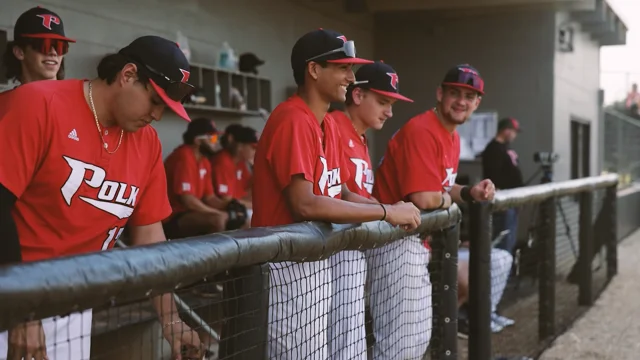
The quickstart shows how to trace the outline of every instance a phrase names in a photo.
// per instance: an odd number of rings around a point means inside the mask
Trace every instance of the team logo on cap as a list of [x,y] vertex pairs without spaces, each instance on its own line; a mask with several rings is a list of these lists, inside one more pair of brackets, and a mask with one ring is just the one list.
[[190,77],[190,72],[186,70],[182,69],[179,69],[182,74],[182,77],[181,82],[183,83],[187,83]]
[[51,25],[52,23],[58,25],[60,25],[60,19],[56,16],[49,14],[39,14],[37,16],[43,19],[43,26],[49,30],[52,30]]
[[397,90],[397,86],[399,81],[399,78],[397,74],[395,73],[386,73],[390,78],[390,84],[393,88]]
[[341,35],[336,37],[339,39],[341,39],[345,44],[348,41],[346,37],[347,36]]
[[473,75],[479,76],[479,74],[475,71],[472,69],[464,67],[459,67],[458,69],[463,72],[468,73],[475,74]]

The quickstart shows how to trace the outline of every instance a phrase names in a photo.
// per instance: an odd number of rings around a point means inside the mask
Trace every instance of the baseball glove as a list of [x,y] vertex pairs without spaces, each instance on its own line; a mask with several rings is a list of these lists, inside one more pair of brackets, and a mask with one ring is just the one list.
[[247,211],[246,207],[235,199],[232,199],[227,206],[226,210],[229,216],[228,220],[226,224],[226,230],[235,230],[241,228],[245,224],[247,217]]

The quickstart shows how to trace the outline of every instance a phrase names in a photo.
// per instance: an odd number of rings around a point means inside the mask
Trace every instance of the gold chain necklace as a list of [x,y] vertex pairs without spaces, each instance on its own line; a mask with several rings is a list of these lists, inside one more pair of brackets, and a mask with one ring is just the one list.
[[116,148],[112,153],[108,149],[108,143],[104,139],[102,134],[102,130],[99,122],[92,95],[92,81],[89,81],[89,86],[88,92],[91,108],[98,131],[104,147],[105,151],[110,154],[114,154],[119,148],[122,142],[123,136],[123,129],[121,129],[119,138],[118,143]]

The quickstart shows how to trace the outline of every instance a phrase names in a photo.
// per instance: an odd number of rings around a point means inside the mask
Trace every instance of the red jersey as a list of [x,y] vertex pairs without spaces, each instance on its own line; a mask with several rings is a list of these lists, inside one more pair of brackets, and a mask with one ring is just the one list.
[[180,200],[180,196],[184,194],[189,194],[195,196],[198,200],[214,194],[210,176],[211,170],[210,164],[207,158],[203,156],[198,160],[192,148],[188,145],[181,145],[172,152],[165,160],[165,166],[167,182],[168,196],[174,215],[186,210],[183,206]]
[[241,161],[237,164],[236,177],[239,182],[237,193],[237,198],[242,198],[246,196],[248,191],[252,185],[252,173],[248,165],[245,161]]
[[349,171],[352,176],[347,183],[349,190],[366,198],[370,198],[373,188],[374,180],[374,176],[367,144],[366,137],[362,137],[358,134],[351,121],[342,111],[335,111],[331,113],[341,129],[341,134],[346,156],[348,160]]
[[[162,159],[161,145],[155,130],[148,125],[134,133],[124,132],[120,148],[111,155],[105,150],[92,113],[85,99],[82,80],[62,80],[58,81],[39,81],[23,85],[12,91],[10,107],[0,110],[0,139],[5,156],[0,157],[0,182],[18,198],[13,211],[21,246],[23,262],[109,249],[127,222],[133,225],[147,225],[161,221],[172,212],[167,197],[166,180]],[[102,135],[112,152],[116,147],[120,136],[120,128],[102,128]]]
[[350,178],[339,127],[330,114],[326,115],[321,126],[309,108],[299,96],[295,95],[276,107],[270,116],[260,137],[254,161],[254,176],[260,183],[253,187],[253,206],[252,227],[273,226],[294,223],[283,191],[290,184],[292,176],[300,174],[308,181],[313,183],[313,191],[315,195],[340,198],[342,185]]
[[460,141],[457,131],[450,133],[441,123],[433,111],[429,110],[410,119],[401,129],[397,131],[388,143],[386,152],[376,173],[376,181],[374,187],[374,196],[382,203],[391,204],[401,200],[406,200],[411,193],[420,192],[439,192],[450,191],[456,180],[460,151]]
[[230,152],[226,150],[222,150],[216,154],[211,158],[211,164],[212,172],[211,177],[213,184],[214,192],[221,197],[230,197],[238,199],[244,197],[246,194],[242,178],[242,166],[243,162],[236,163]]

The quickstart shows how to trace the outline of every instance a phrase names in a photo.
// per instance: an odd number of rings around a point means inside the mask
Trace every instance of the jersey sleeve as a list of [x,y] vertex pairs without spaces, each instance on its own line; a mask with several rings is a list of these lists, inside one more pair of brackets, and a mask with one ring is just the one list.
[[173,155],[179,157],[172,160],[171,168],[167,163],[168,178],[169,176],[171,179],[171,193],[177,195],[190,194],[194,194],[197,187],[197,179],[194,179],[194,173],[198,173],[195,168],[193,162],[186,159],[179,153]]
[[338,135],[340,138],[338,142],[338,150],[340,154],[341,158],[341,166],[340,164],[341,179],[342,183],[347,184],[352,177],[350,168],[352,163],[350,159],[350,155],[347,150],[348,149],[344,142],[346,137],[344,139],[338,132]]
[[[204,183],[204,189],[203,196],[206,197],[210,196],[215,194],[213,187],[213,182],[209,180],[211,179],[208,177],[206,177]],[[211,165],[209,161],[204,161],[204,165],[208,173],[208,174],[212,174],[212,172]]]
[[443,176],[441,168],[440,159],[442,155],[438,148],[436,141],[432,134],[425,130],[420,129],[409,131],[401,143],[399,150],[399,155],[397,159],[398,179],[403,198],[415,192],[442,192],[443,188],[442,184]]
[[223,157],[226,154],[220,154],[217,159],[213,162],[212,169],[212,173],[213,189],[215,194],[221,197],[233,196],[235,187],[238,181],[236,175],[236,167],[234,163],[226,161]]
[[164,165],[162,161],[162,154],[160,142],[154,131],[156,145],[156,149],[151,162],[150,174],[147,182],[141,190],[139,201],[135,208],[130,220],[131,225],[136,226],[140,226],[149,225],[166,219],[172,212],[168,198],[166,176]]
[[[298,116],[295,111],[280,115],[283,116],[290,116],[290,119],[284,119],[276,131],[274,131],[270,140],[271,144],[267,156],[267,160],[273,170],[276,177],[277,183],[280,189],[284,189],[291,183],[291,178],[295,175],[303,175],[304,179],[310,182],[315,181],[313,176],[319,147],[320,140],[316,138],[313,129],[304,121],[299,121],[293,117]],[[299,116],[307,116],[303,114]]]
[[3,96],[0,105],[0,143],[2,147],[3,156],[0,156],[0,183],[10,191],[19,199],[30,183],[34,175],[44,161],[54,132],[53,123],[49,118],[49,100],[44,95],[34,94],[33,88],[20,88],[12,90],[12,94]]

